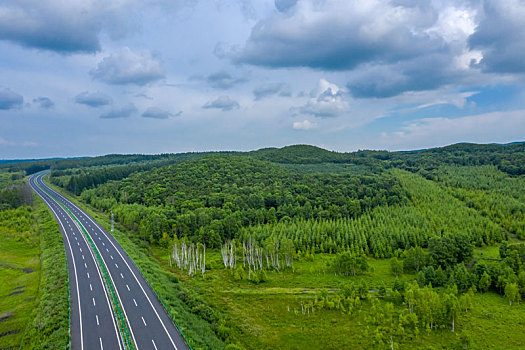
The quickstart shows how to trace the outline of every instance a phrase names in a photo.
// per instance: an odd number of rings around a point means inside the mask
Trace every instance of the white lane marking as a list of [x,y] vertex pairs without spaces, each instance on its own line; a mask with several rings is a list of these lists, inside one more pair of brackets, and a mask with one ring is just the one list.
[[110,256],[113,261],[113,256],[111,254]]
[[118,268],[118,264],[115,263],[116,268]]
[[82,252],[82,248],[78,248],[80,249],[80,252]]
[[129,292],[130,290],[129,285],[127,283],[126,286],[128,290]]
[[99,319],[97,314],[96,317],[97,326],[99,326]]
[[77,240],[77,244],[79,247],[79,242]]
[[88,271],[87,273],[87,277],[90,278],[90,275]]
[[145,326],[147,326],[146,321],[145,322],[144,317],[141,316],[143,322]]
[[108,247],[107,249],[106,247],[106,251],[109,253]]
[[85,268],[87,268],[87,264],[85,263],[84,262]]
[[124,280],[124,277],[122,273],[120,273],[120,275]]
[[106,243],[102,242],[102,245],[105,246],[105,244]]
[[93,305],[96,306],[95,300],[93,296],[92,301],[93,299]]
[[99,336],[101,350],[103,350],[103,347],[102,340]]
[[75,237],[75,240],[79,240],[78,239],[75,235],[74,239]]
[[152,343],[153,345],[155,350],[158,350],[156,345],[153,339],[152,338]]
[[94,290],[92,288],[92,284],[90,282],[90,291]]
[[134,298],[133,301],[136,307],[137,306],[138,306],[136,301]]
[[85,260],[85,258],[83,254],[82,255],[82,259]]

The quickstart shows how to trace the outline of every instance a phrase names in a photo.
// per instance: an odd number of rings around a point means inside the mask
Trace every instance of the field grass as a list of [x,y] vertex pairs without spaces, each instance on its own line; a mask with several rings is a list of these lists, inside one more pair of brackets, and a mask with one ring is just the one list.
[[67,264],[62,235],[59,229],[58,224],[42,200],[34,195],[34,217],[39,229],[40,243],[41,276],[39,286],[39,295],[37,304],[33,311],[22,340],[21,349],[65,349],[69,341],[69,290]]
[[[39,236],[36,227],[32,223],[32,211],[28,206],[16,209],[3,211],[0,216],[0,274],[1,278],[0,289],[0,348],[18,347],[28,323],[30,323],[33,310],[37,304],[39,292],[40,273],[41,273]],[[13,224],[15,219],[23,225]]]
[[[207,258],[211,269],[207,270],[204,279],[200,276],[189,277],[177,269],[169,266],[167,249],[157,248],[152,251],[163,268],[177,274],[181,282],[199,293],[200,297],[224,315],[231,325],[230,339],[248,349],[303,349],[307,348],[340,349],[344,348],[363,349],[375,349],[371,338],[366,336],[369,303],[364,302],[360,311],[351,315],[335,310],[322,309],[305,315],[301,313],[301,301],[307,302],[324,293],[336,293],[344,283],[365,280],[371,290],[369,294],[372,298],[376,297],[376,290],[382,284],[391,287],[395,278],[390,271],[390,259],[369,259],[373,271],[364,276],[348,277],[335,276],[328,265],[334,257],[327,254],[318,254],[313,261],[295,261],[295,272],[289,270],[280,273],[268,272],[268,282],[255,284],[247,280],[236,281],[228,270],[223,269],[219,251],[208,251]],[[430,332],[422,330],[416,338],[408,336],[398,344],[399,348],[432,349],[468,348],[473,349],[518,349],[525,341],[525,334],[516,330],[523,327],[525,306],[521,305],[510,306],[503,297],[493,293],[482,294],[478,293],[474,297],[473,311],[461,316],[457,323],[457,332],[452,333],[449,328]],[[497,246],[476,249],[476,256],[497,257]],[[415,275],[405,274],[400,278],[406,282],[415,279]]]

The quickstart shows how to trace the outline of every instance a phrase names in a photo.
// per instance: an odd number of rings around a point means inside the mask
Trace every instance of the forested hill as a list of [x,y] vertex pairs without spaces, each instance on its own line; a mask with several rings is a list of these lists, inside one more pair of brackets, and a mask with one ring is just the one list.
[[[209,246],[214,246],[224,239],[232,238],[239,228],[251,225],[276,222],[280,220],[321,218],[332,219],[358,216],[363,211],[382,205],[395,205],[407,202],[407,195],[395,178],[389,174],[346,176],[334,174],[307,174],[289,171],[272,163],[247,157],[228,155],[214,155],[135,174],[119,182],[106,184],[95,189],[83,191],[82,198],[102,210],[112,208],[117,218],[137,230],[142,227],[142,233],[157,241],[162,233],[174,229],[181,235],[190,235],[203,230],[218,235],[214,240],[208,241]],[[155,222],[140,225],[142,219]]]

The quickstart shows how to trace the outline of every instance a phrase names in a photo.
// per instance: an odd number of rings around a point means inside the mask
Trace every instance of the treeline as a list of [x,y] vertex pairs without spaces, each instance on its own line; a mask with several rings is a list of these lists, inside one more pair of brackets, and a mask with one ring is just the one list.
[[4,173],[0,173],[0,210],[15,209],[21,206],[26,205],[32,205],[30,190],[21,181],[23,177],[21,173]]
[[241,227],[305,219],[327,220],[357,217],[373,208],[380,206],[398,206],[409,202],[406,192],[395,177],[386,173],[370,176],[348,176],[329,174],[302,174],[288,171],[271,163],[244,157],[222,155],[203,158],[135,174],[119,182],[110,182],[95,189],[83,191],[82,199],[99,209],[113,211],[116,219],[128,228],[137,231],[145,239],[158,242],[164,232],[180,237],[189,236],[193,241],[204,243],[209,247],[219,247],[222,241],[235,238]]

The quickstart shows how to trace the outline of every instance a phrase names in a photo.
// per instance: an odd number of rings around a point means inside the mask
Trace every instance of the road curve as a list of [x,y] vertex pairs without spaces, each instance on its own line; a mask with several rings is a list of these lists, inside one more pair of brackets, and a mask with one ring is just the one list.
[[112,306],[106,291],[100,269],[91,250],[87,241],[78,226],[63,207],[36,184],[44,174],[40,173],[29,178],[29,183],[32,188],[45,202],[55,217],[63,236],[68,264],[70,287],[70,311],[71,345],[73,350],[110,349],[123,349],[116,321],[113,315]]
[[76,216],[96,246],[104,263],[112,281],[125,316],[128,321],[130,331],[137,349],[169,349],[186,350],[188,347],[179,331],[170,318],[152,290],[132,260],[119,243],[92,218],[78,206],[45,184],[42,179],[42,174],[34,177],[40,186],[50,193]]

